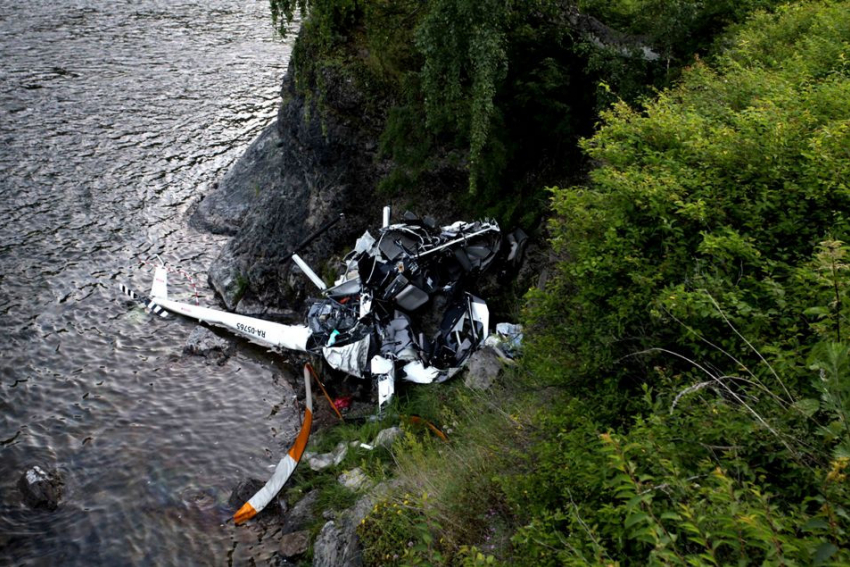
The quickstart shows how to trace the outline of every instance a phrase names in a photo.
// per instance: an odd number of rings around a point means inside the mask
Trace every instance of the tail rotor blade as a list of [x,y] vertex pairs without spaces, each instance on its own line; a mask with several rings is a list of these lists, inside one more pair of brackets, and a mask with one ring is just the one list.
[[124,284],[120,282],[119,287],[122,293],[127,297],[143,306],[146,312],[155,314],[164,318],[168,317],[168,313],[166,310],[149,298],[136,293]]

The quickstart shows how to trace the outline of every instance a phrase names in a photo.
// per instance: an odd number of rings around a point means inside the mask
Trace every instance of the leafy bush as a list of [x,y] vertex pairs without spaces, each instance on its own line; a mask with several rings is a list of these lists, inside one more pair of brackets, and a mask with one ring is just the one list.
[[[687,354],[724,363],[729,360],[718,348],[734,353],[751,352],[740,334],[766,352],[810,347],[821,338],[817,314],[805,310],[827,302],[823,286],[814,286],[820,243],[848,238],[848,202],[850,87],[844,53],[848,39],[847,15],[842,5],[806,5],[785,9],[781,18],[762,14],[736,36],[730,52],[719,58],[718,71],[699,62],[686,73],[681,86],[662,93],[638,111],[621,102],[604,115],[605,125],[583,147],[600,166],[591,172],[591,186],[551,190],[556,218],[551,224],[555,249],[565,258],[549,291],[531,297],[530,322],[547,328],[570,348],[569,365],[588,375],[616,367],[619,377],[648,365],[646,356],[615,365],[623,357],[652,347],[687,348]],[[799,358],[781,361],[782,373],[797,386],[809,380],[803,352]]]
[[[551,407],[539,422],[543,439],[533,449],[534,470],[524,480],[505,478],[504,490],[514,504],[532,507],[526,523],[514,536],[515,556],[534,557],[534,564],[844,564],[848,561],[850,430],[847,419],[850,362],[847,254],[850,164],[850,2],[799,3],[780,8],[775,15],[760,14],[721,41],[725,48],[711,66],[698,62],[683,74],[682,82],[635,109],[621,101],[605,114],[600,131],[582,145],[596,165],[586,186],[551,190],[556,216],[550,225],[559,260],[547,289],[528,295],[526,366],[530,372],[568,390],[580,403],[562,411]],[[592,413],[594,424],[565,412]],[[595,430],[598,443],[587,442]]]

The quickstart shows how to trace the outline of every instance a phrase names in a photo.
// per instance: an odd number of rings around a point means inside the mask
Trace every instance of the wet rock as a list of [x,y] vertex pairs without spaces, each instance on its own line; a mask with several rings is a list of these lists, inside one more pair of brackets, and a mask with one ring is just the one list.
[[468,387],[477,390],[486,390],[490,388],[497,378],[503,367],[503,365],[497,352],[492,347],[485,347],[478,350],[471,355],[467,365],[467,373],[463,383]]
[[[249,478],[238,483],[234,488],[228,501],[229,506],[235,510],[237,510],[265,485],[265,482],[254,478]],[[259,514],[267,518],[270,512],[276,516],[286,515],[287,509],[287,505],[284,497],[278,496],[269,503]]]
[[228,501],[229,506],[235,509],[239,508],[255,494],[259,489],[263,487],[265,483],[259,479],[249,478],[238,483],[232,490],[231,495]]
[[361,469],[358,467],[348,471],[344,472],[337,478],[338,482],[350,490],[355,491],[360,491],[370,484],[370,480]]
[[26,471],[18,481],[18,487],[23,495],[24,503],[31,508],[38,509],[56,510],[62,495],[64,482],[59,472],[55,470],[46,471],[41,467],[36,465]]
[[301,555],[305,553],[309,546],[309,532],[305,530],[293,532],[283,535],[280,540],[279,549],[279,554],[285,558],[293,558]]
[[205,327],[198,326],[193,330],[184,347],[183,352],[190,355],[201,356],[218,363],[223,364],[232,353],[236,346],[231,341],[219,336]]
[[401,435],[402,431],[399,427],[390,427],[392,428],[385,429],[379,432],[372,444],[375,447],[383,447],[387,448],[391,447],[395,440]]
[[240,263],[235,258],[229,248],[226,245],[218,257],[211,265],[208,271],[208,281],[223,300],[228,310],[234,310],[245,292],[247,281]]
[[281,528],[282,533],[286,534],[292,532],[303,530],[312,522],[314,510],[319,496],[319,489],[314,489],[308,493],[298,501],[284,517]]
[[304,455],[310,468],[315,471],[320,471],[332,465],[336,466],[346,457],[349,448],[345,442],[340,442],[333,451],[329,453],[319,454],[308,453]]
[[282,177],[281,163],[283,151],[281,145],[278,127],[276,122],[266,128],[253,142],[222,179],[217,188],[204,198],[189,219],[189,224],[195,228],[217,234],[234,235],[242,225],[245,217],[251,207],[259,198],[262,192],[278,190]]

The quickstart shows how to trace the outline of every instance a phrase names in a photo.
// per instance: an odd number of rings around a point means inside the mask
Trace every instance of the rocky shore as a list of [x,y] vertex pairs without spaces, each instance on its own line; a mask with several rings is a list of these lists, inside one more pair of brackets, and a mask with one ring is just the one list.
[[[209,269],[209,282],[230,311],[285,322],[303,322],[305,300],[314,293],[296,265],[284,260],[307,236],[343,213],[345,218],[299,254],[321,275],[333,271],[333,260],[341,258],[365,229],[379,225],[382,206],[393,203],[399,215],[408,203],[416,203],[442,224],[457,218],[458,212],[444,195],[412,188],[410,195],[395,194],[391,203],[375,189],[391,165],[378,151],[378,139],[383,127],[381,118],[361,112],[365,99],[350,79],[333,68],[323,69],[321,105],[297,79],[293,64],[282,83],[281,102],[277,120],[266,128],[215,187],[194,209],[188,221],[195,229],[231,236]],[[358,497],[352,506],[317,516],[317,489],[304,495],[282,491],[273,512],[260,515],[258,521],[282,526],[280,561],[284,565],[303,557],[311,540],[314,565],[358,565],[362,563],[356,529],[388,484],[370,482],[359,469],[341,471],[340,464],[346,453],[364,450],[354,445],[343,444],[327,454],[307,454],[302,465],[319,474],[339,474],[339,485]],[[201,354],[215,363],[229,355],[228,346],[217,344],[215,335],[206,336],[201,328],[186,349],[191,354]],[[234,502],[245,501],[238,492],[251,492],[250,480],[243,481],[234,491]],[[392,443],[377,436],[372,443],[376,451],[390,451]],[[311,538],[308,527],[324,526]],[[290,497],[298,503],[290,510],[285,503]],[[401,432],[396,426],[388,431],[397,435]],[[489,385],[492,376],[482,379]]]

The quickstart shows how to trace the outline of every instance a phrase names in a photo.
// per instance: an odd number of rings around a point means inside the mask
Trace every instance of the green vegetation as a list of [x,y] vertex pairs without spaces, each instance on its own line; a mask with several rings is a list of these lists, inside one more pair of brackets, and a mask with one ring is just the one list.
[[[541,211],[534,202],[544,184],[552,185],[549,233],[556,261],[545,289],[529,291],[525,301],[526,353],[502,391],[475,396],[456,383],[449,388],[417,390],[399,409],[437,417],[456,431],[449,444],[414,434],[397,444],[394,465],[399,488],[366,519],[360,533],[369,564],[654,565],[837,565],[850,563],[850,254],[850,54],[850,1],[796,2],[766,13],[776,2],[582,0],[580,11],[628,34],[629,41],[600,46],[570,25],[570,5],[562,2],[475,2],[464,0],[395,3],[327,0],[307,3],[316,30],[304,33],[316,53],[337,54],[340,67],[371,84],[385,152],[397,161],[392,183],[413,183],[446,161],[466,164],[469,182],[450,194],[482,212],[532,224]],[[641,43],[660,56],[652,61],[638,54]],[[371,46],[354,64],[355,45]],[[586,179],[569,173],[590,163]],[[292,2],[273,0],[281,15]],[[389,21],[398,24],[391,35],[381,31]],[[304,66],[331,65],[321,58]]]
[[[563,260],[549,288],[530,295],[525,319],[533,329],[525,363],[530,373],[570,390],[590,424],[558,411],[548,412],[543,440],[532,449],[532,459],[564,467],[558,476],[524,475],[523,482],[546,487],[535,502],[542,507],[517,534],[513,547],[557,563],[597,562],[723,564],[738,562],[780,564],[847,561],[848,487],[844,473],[850,452],[846,415],[850,384],[844,366],[847,355],[846,255],[850,134],[850,11],[846,2],[782,7],[777,15],[760,14],[732,34],[711,66],[699,63],[684,72],[680,84],[635,109],[622,102],[603,114],[604,125],[582,147],[598,165],[586,186],[553,190],[552,243]],[[576,439],[565,446],[556,437],[561,430]],[[596,432],[600,440],[593,444],[576,443]]]
[[[723,25],[741,20],[756,7],[775,5],[777,0],[722,1],[709,4],[684,0],[674,3],[651,0],[585,0],[578,5],[586,15],[609,19],[625,33],[610,30],[609,44],[587,34],[587,21],[572,23],[578,13],[570,3],[557,0],[510,2],[490,0],[270,0],[280,30],[298,7],[308,13],[291,61],[300,91],[317,103],[321,114],[340,111],[340,105],[327,104],[328,82],[347,83],[362,96],[346,117],[381,135],[381,150],[395,165],[379,185],[386,193],[416,193],[418,187],[443,186],[447,197],[477,213],[493,216],[504,223],[534,228],[545,211],[547,198],[543,186],[575,180],[584,170],[584,159],[575,144],[579,138],[592,133],[597,111],[619,97],[630,102],[668,83],[694,55],[705,51]],[[653,46],[660,58],[647,61],[641,45]]]

